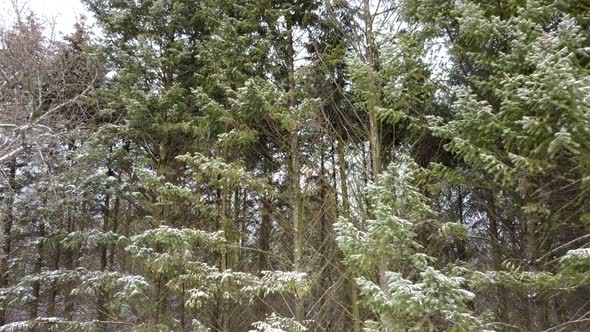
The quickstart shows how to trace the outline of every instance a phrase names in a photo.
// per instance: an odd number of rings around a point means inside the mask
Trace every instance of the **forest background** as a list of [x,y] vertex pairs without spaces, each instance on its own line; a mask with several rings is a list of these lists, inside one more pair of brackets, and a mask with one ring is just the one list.
[[0,331],[565,331],[590,330],[590,4],[583,0],[324,0],[82,0],[88,18],[68,16],[73,28],[58,27],[21,1],[5,2],[0,38]]

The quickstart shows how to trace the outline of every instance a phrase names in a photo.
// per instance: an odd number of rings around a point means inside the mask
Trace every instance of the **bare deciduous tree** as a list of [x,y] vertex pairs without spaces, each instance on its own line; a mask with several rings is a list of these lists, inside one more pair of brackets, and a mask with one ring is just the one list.
[[[53,139],[59,138],[59,129],[71,127],[73,119],[77,122],[87,118],[76,111],[97,82],[98,72],[94,64],[82,55],[80,48],[84,42],[85,34],[83,22],[78,24],[76,33],[66,39],[67,43],[45,36],[43,24],[33,13],[25,13],[15,1],[13,5],[16,21],[12,27],[0,30],[0,162],[7,161],[28,149],[40,151],[39,146]],[[75,112],[75,117],[70,115]]]

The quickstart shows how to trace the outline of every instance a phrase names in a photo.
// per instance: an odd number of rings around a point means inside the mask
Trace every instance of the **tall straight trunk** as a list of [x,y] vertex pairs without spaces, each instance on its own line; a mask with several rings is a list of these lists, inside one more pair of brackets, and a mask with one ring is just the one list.
[[[369,72],[369,84],[370,93],[368,94],[367,107],[369,118],[369,141],[371,153],[371,178],[375,182],[381,172],[381,132],[380,123],[377,116],[377,107],[379,103],[380,97],[376,74],[377,70],[373,29],[373,17],[370,10],[370,0],[363,0],[363,12],[365,27],[365,45],[366,43],[365,56],[366,62]],[[389,286],[387,280],[388,261],[382,260],[379,264],[378,270],[379,274],[379,284],[384,293],[389,293]],[[385,331],[393,331],[392,325],[386,317],[384,320],[384,327]]]
[[[258,272],[260,273],[269,269],[268,259],[267,254],[270,250],[271,222],[271,203],[269,197],[263,197],[262,201],[261,222],[258,233],[258,247],[259,251],[258,258]],[[261,296],[257,305],[257,319],[262,322],[266,317],[268,310],[264,297]]]
[[[494,269],[499,272],[502,268],[501,264],[502,262],[502,257],[501,250],[499,246],[499,239],[498,222],[494,211],[490,216],[490,232],[492,252],[493,255]],[[499,301],[497,309],[497,314],[500,321],[506,322],[507,318],[505,314],[507,308],[505,300],[505,296],[504,287],[498,284],[498,293]]]
[[[293,233],[293,267],[295,272],[303,272],[302,257],[303,246],[302,243],[302,218],[301,213],[302,208],[300,184],[300,174],[301,170],[299,150],[299,135],[296,127],[290,134],[289,139],[291,170],[290,178],[291,186],[291,206]],[[295,71],[294,64],[295,54],[293,40],[293,27],[291,23],[287,23],[287,57],[288,79],[288,107],[291,113],[295,112]],[[297,293],[295,300],[295,317],[298,322],[305,321],[305,311],[303,294]]]
[[[70,321],[73,320],[74,304],[74,299],[71,293],[73,286],[71,282],[67,282],[64,286],[63,290],[64,294],[64,315],[66,319]],[[74,250],[69,246],[64,248],[64,268],[69,271],[74,270]],[[74,226],[74,219],[73,212],[69,211],[67,215],[67,232],[69,233],[73,232]]]
[[[319,256],[319,265],[321,269],[318,276],[319,280],[317,281],[319,288],[322,292],[326,292],[330,289],[329,272],[330,265],[325,254],[331,250],[327,244],[327,233],[329,229],[328,225],[334,220],[329,220],[330,216],[331,202],[327,201],[328,191],[326,179],[325,156],[324,146],[322,144],[320,151],[319,194],[319,225],[318,236],[319,250],[323,250],[324,254]],[[319,303],[319,312],[326,311],[329,300],[327,295],[323,294],[318,301]],[[326,322],[317,322],[329,331],[330,328],[329,324],[331,319],[322,315],[322,319]]]
[[[56,311],[56,297],[58,292],[57,285],[55,281],[50,281],[49,292],[48,290],[47,317],[55,317]],[[61,252],[61,246],[58,242],[56,245],[53,262],[52,269],[54,271],[58,271],[59,267]]]
[[320,316],[324,321],[320,323],[323,328],[329,331],[334,329],[335,325],[340,323],[331,315],[334,308],[334,299],[330,294],[332,286],[335,282],[331,272],[335,270],[338,271],[342,267],[340,263],[341,259],[337,258],[335,259],[337,251],[336,245],[332,236],[333,232],[333,224],[337,221],[338,215],[338,207],[337,200],[334,198],[336,190],[332,182],[334,175],[328,167],[329,158],[334,156],[335,150],[332,145],[330,153],[324,144],[320,149],[320,165],[319,202],[320,201],[318,241],[319,245],[318,249],[323,253],[320,257],[320,265],[322,268],[319,275],[319,288],[323,293],[318,301]]
[[[158,145],[158,156],[159,158],[156,164],[157,171],[157,175],[163,177],[166,182],[171,183],[176,183],[175,173],[171,166],[174,157],[172,153],[172,148],[169,135],[164,135]],[[166,319],[168,308],[168,294],[166,285],[169,277],[161,273],[155,273],[156,291],[155,324],[162,324]],[[159,221],[164,222],[168,225],[171,225],[173,221],[169,219],[170,207],[164,204],[156,211],[157,218]],[[164,83],[164,90],[167,90],[170,84],[167,77]],[[156,253],[162,253],[162,249],[159,244],[156,247]],[[164,111],[164,119],[167,120],[167,113]]]
[[[540,271],[537,260],[539,256],[538,251],[539,241],[537,237],[540,223],[538,217],[527,214],[524,215],[526,226],[526,258],[528,262],[529,269],[534,272]],[[546,314],[547,308],[546,302],[542,297],[539,291],[532,294],[528,294],[527,301],[529,324],[528,330],[532,332],[543,331],[548,323],[548,318]],[[528,202],[533,201],[528,193],[527,193],[524,200],[525,204]],[[546,223],[550,223],[547,219],[542,221]]]
[[[37,257],[36,255],[33,271],[35,275],[39,275],[41,273],[43,261],[43,239],[45,236],[45,226],[43,222],[40,222],[38,228],[39,226],[39,234],[38,232],[39,239],[36,247],[37,251]],[[30,310],[29,315],[29,319],[32,320],[38,317],[40,298],[40,281],[35,281],[32,286],[32,298]],[[31,327],[31,331],[35,331],[35,326]]]
[[378,87],[375,83],[376,79],[375,75],[376,67],[375,58],[374,39],[372,27],[373,22],[373,18],[370,11],[370,0],[363,0],[363,10],[366,32],[365,30],[366,48],[365,53],[366,63],[369,69],[369,79],[371,87],[367,102],[367,109],[369,117],[369,141],[371,149],[371,157],[372,177],[374,181],[379,173],[381,173],[381,142],[380,125],[376,113],[376,109],[379,97],[378,92]]
[[[120,197],[115,197],[114,207],[113,208],[114,210],[112,214],[111,223],[111,231],[116,234],[118,231],[119,214],[120,208]],[[115,269],[114,262],[115,260],[116,244],[114,243],[110,245],[110,249],[108,257],[108,262],[107,266],[110,271],[114,271]]]
[[[342,201],[343,217],[350,221],[350,205],[348,191],[345,154],[345,147],[342,139],[338,141],[338,151],[339,171]],[[348,271],[347,274],[348,286],[350,294],[350,305],[352,313],[352,322],[353,332],[361,332],[361,322],[359,305],[358,300],[358,288],[354,280],[354,275],[352,271]]]
[[[293,235],[293,259],[294,271],[299,273],[303,272],[302,261],[302,253],[303,249],[302,242],[302,229],[301,206],[300,179],[300,167],[301,169],[299,158],[299,138],[297,133],[291,133],[290,138],[291,166],[291,205],[292,213]],[[296,294],[295,312],[297,321],[302,322],[305,318],[305,314],[303,294]]]
[[[227,214],[228,210],[227,198],[228,190],[220,190],[221,198],[220,213],[221,225],[222,229],[226,235],[226,237],[229,237],[228,242],[232,243],[232,237],[229,223],[230,221]],[[221,310],[222,322],[222,326],[223,332],[231,332],[230,321],[230,308],[229,301],[223,297],[221,298],[222,306]],[[220,270],[223,272],[231,268],[232,255],[234,248],[230,248],[225,251],[221,256],[221,266]]]
[[343,140],[338,141],[338,150],[339,172],[341,189],[343,217],[346,219],[350,220],[350,206],[348,190],[347,179],[347,173],[346,171],[347,167],[345,157],[345,148]]
[[232,190],[228,189],[225,193],[225,202],[224,204],[225,208],[224,213],[226,221],[224,229],[230,242],[230,247],[227,251],[227,269],[235,270],[238,266],[240,249],[239,251],[240,237],[241,236],[239,227],[240,223],[240,206],[239,189],[234,189]]
[[181,329],[182,331],[186,331],[186,323],[185,304],[185,284],[184,282],[181,286],[180,303],[180,319]]
[[[486,199],[488,202],[487,213],[489,221],[489,233],[493,258],[493,268],[497,271],[501,271],[503,258],[500,237],[498,214],[497,207],[496,209],[495,194],[489,190],[484,192]],[[497,285],[496,288],[498,298],[498,302],[495,306],[495,313],[498,321],[506,323],[511,323],[508,300],[509,295],[506,287],[501,285]],[[460,190],[460,201],[464,200]]]
[[243,202],[240,188],[234,188],[233,202],[234,200],[233,209],[233,229],[235,233],[235,237],[234,242],[235,249],[231,268],[235,270],[240,266],[240,262],[242,243],[246,229],[246,226],[241,217],[242,215],[242,206]]
[[[105,289],[99,288],[98,296],[97,301],[97,312],[96,319],[99,321],[105,321],[107,318],[107,312],[105,304],[107,295]],[[102,229],[104,233],[108,232],[109,228],[110,218],[110,202],[111,198],[110,194],[106,194],[104,203],[103,212],[103,229]],[[100,256],[100,271],[107,271],[108,249],[107,244],[103,244],[99,246]]]
[[[2,232],[2,238],[3,242],[2,247],[2,255],[0,258],[0,288],[4,288],[8,286],[9,261],[12,247],[12,229],[14,222],[14,198],[15,194],[17,162],[16,157],[14,157],[10,160],[9,167],[9,175],[8,182],[10,187],[5,199],[6,205],[5,215],[3,219]],[[6,323],[7,302],[3,301],[0,306],[0,327]]]
[[[544,313],[545,309],[539,294],[527,294],[527,304],[529,323],[528,330],[532,332],[539,332],[544,330]],[[536,252],[537,241],[536,236],[536,228],[537,224],[535,220],[528,219],[527,223],[526,242],[526,257],[530,267],[529,268],[533,271],[538,271],[536,261],[537,257]],[[528,215],[526,218],[530,218]]]
[[[458,209],[457,213],[459,218],[460,225],[464,225],[464,203],[463,205],[464,199],[462,189],[459,185],[458,190]],[[458,239],[457,242],[457,258],[460,260],[464,260],[466,257],[466,250],[465,241],[462,239]]]

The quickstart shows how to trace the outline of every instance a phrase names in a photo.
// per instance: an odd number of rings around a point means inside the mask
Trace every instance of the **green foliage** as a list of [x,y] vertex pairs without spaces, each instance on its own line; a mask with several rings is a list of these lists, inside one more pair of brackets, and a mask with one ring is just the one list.
[[[581,0],[346,1],[282,0],[83,0],[103,30],[97,45],[90,45],[83,23],[64,43],[47,43],[40,24],[33,16],[0,34],[0,178],[0,330],[161,331],[166,330],[291,332],[312,330],[347,331],[385,331],[585,330],[588,324],[590,197],[589,6]],[[55,105],[100,85],[99,91],[74,98],[45,118],[42,114]]]
[[[530,330],[548,328],[547,321],[533,315],[546,305],[549,298],[563,291],[584,287],[585,280],[577,273],[587,268],[577,248],[563,255],[570,246],[584,246],[582,233],[559,236],[566,230],[579,230],[588,198],[583,182],[588,173],[588,156],[590,152],[589,109],[587,97],[589,88],[586,48],[588,37],[583,17],[589,9],[574,3],[569,7],[554,1],[508,1],[501,4],[490,1],[430,2],[407,0],[402,3],[408,19],[421,25],[425,38],[446,37],[448,41],[448,54],[454,64],[453,72],[451,118],[441,115],[428,116],[429,125],[434,135],[446,140],[445,149],[457,156],[461,167],[453,169],[447,165],[433,165],[433,172],[453,186],[462,186],[469,196],[468,201],[482,202],[487,210],[494,264],[489,271],[475,273],[472,279],[478,290],[483,285],[497,285],[497,289],[514,291],[514,299],[529,304],[529,320],[525,322],[516,315],[498,314],[497,318]],[[514,242],[523,244],[515,249],[509,248]],[[497,201],[490,202],[490,198],[498,197]]]
[[[437,270],[432,266],[436,259],[425,252],[425,248],[418,242],[417,231],[426,224],[439,228],[441,232],[448,235],[455,234],[465,237],[463,226],[458,224],[437,224],[435,220],[436,215],[429,205],[429,201],[415,186],[415,177],[420,168],[407,156],[398,155],[397,161],[391,165],[368,190],[371,208],[370,213],[374,217],[365,221],[363,227],[356,226],[348,220],[341,219],[336,225],[338,243],[344,253],[346,261],[359,277],[356,280],[363,296],[363,300],[379,318],[379,322],[366,322],[367,329],[392,331],[402,329],[419,330],[430,325],[430,329],[465,331],[481,328],[481,321],[474,316],[467,303],[476,296],[466,289],[467,280],[451,268],[444,272]],[[373,281],[375,270],[379,270],[379,282]]]

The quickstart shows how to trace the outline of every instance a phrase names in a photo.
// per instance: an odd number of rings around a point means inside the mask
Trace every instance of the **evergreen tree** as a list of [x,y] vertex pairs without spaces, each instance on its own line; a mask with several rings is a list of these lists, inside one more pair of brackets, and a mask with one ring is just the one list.
[[[473,210],[483,212],[484,236],[489,237],[491,244],[479,249],[485,252],[491,249],[493,259],[484,284],[498,286],[499,298],[486,297],[486,301],[499,302],[496,313],[496,320],[533,331],[543,330],[567,321],[572,313],[559,303],[572,301],[571,295],[564,297],[559,296],[570,279],[563,274],[560,258],[570,249],[584,245],[584,218],[588,198],[584,183],[588,173],[588,109],[583,97],[588,89],[586,58],[587,35],[584,21],[578,18],[588,9],[579,8],[574,17],[563,4],[540,1],[530,2],[486,3],[472,2],[436,4],[405,1],[407,15],[424,26],[424,32],[433,36],[444,34],[449,42],[448,52],[455,66],[452,105],[453,117],[448,122],[439,117],[431,117],[431,126],[434,134],[447,140],[446,148],[467,165],[463,168],[436,167],[441,177],[452,183],[462,183]],[[566,255],[562,261],[571,263],[574,256]],[[474,232],[481,217],[474,216]],[[586,287],[575,282],[571,289]],[[497,304],[484,304],[493,307]]]
[[[338,242],[344,253],[347,262],[358,275],[357,282],[363,296],[363,301],[379,317],[377,322],[369,320],[365,322],[365,330],[374,331],[421,330],[425,328],[429,330],[445,330],[472,331],[481,327],[480,319],[474,317],[468,303],[476,296],[466,288],[467,280],[462,275],[462,269],[450,265],[445,267],[445,271],[437,270],[432,264],[437,260],[433,256],[436,233],[448,236],[463,236],[466,232],[462,225],[455,223],[436,223],[436,214],[431,208],[427,199],[415,185],[415,177],[420,168],[406,156],[398,155],[396,159],[368,190],[372,219],[366,220],[362,226],[356,226],[348,220],[342,218],[337,225]],[[430,232],[430,247],[426,247],[418,242],[419,233]],[[379,271],[379,279],[375,280],[375,271]]]
[[43,21],[13,1],[15,23],[0,30],[0,331],[454,331],[545,331],[585,330],[590,326],[588,289],[590,265],[589,238],[590,112],[588,106],[588,5],[583,1],[532,1],[208,0],[83,0],[102,30],[95,39],[82,19],[63,40],[54,39]]

